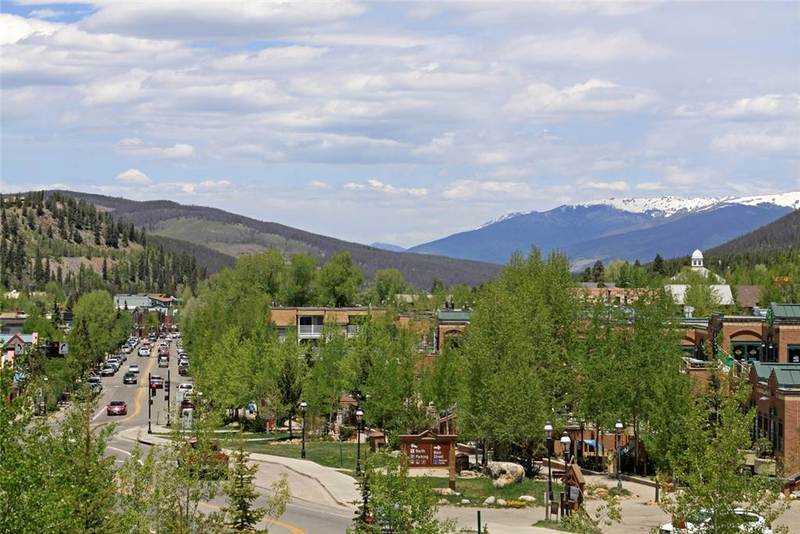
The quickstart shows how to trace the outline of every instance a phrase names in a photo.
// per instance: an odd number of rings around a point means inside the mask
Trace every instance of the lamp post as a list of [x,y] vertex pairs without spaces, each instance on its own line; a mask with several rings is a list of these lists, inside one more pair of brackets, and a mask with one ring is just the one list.
[[155,389],[152,383],[151,376],[148,372],[148,387],[150,390],[148,393],[148,434],[152,434],[151,421],[151,413],[153,400],[152,399]]
[[623,423],[619,419],[615,424],[615,440],[617,456],[617,487],[618,491],[622,491],[621,472],[621,434],[623,427]]
[[569,435],[565,429],[560,438],[560,442],[562,445],[564,455],[565,469],[565,475],[566,473],[566,469],[569,462],[570,449],[571,443],[571,439]]
[[357,454],[356,471],[357,475],[361,475],[360,443],[360,437],[362,421],[363,421],[364,412],[359,406],[355,412],[357,423]]
[[304,459],[306,458],[305,440],[306,432],[306,420],[307,402],[303,400],[300,404],[300,408],[302,415],[302,439],[301,458]]
[[546,439],[548,471],[547,501],[546,510],[547,519],[549,519],[550,507],[550,503],[553,499],[552,486],[551,457],[551,453],[553,436],[553,426],[549,421],[545,424],[544,428]]

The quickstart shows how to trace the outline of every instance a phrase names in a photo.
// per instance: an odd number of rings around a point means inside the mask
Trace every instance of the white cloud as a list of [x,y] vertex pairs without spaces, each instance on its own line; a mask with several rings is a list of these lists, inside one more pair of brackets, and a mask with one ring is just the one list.
[[622,86],[609,81],[598,79],[591,80],[560,89],[543,82],[533,82],[527,85],[526,90],[512,96],[506,106],[512,112],[527,116],[569,114],[618,113],[640,111],[656,101],[656,97],[651,91]]
[[782,132],[751,132],[729,133],[714,139],[711,144],[712,149],[723,152],[729,152],[746,153],[760,155],[781,155],[798,156],[800,152],[800,131],[786,133]]
[[443,192],[443,197],[449,199],[462,199],[477,198],[494,195],[505,195],[528,196],[533,192],[528,184],[523,182],[501,181],[458,180],[447,185]]
[[510,42],[505,48],[503,53],[507,57],[521,63],[564,63],[593,64],[615,62],[624,60],[647,61],[665,56],[668,52],[663,47],[647,42],[638,32],[628,30],[604,35],[593,31],[580,30],[565,34],[544,34],[528,35]]
[[57,18],[67,14],[65,11],[58,11],[47,8],[42,9],[34,9],[28,14],[32,17],[39,19],[48,19]]
[[140,138],[126,138],[119,141],[116,146],[119,151],[139,156],[154,157],[168,159],[185,159],[193,157],[195,153],[194,147],[190,144],[180,143],[166,146],[148,145],[143,142]]
[[138,169],[133,168],[122,172],[116,176],[116,180],[129,185],[136,185],[147,186],[153,183],[151,178]]
[[98,11],[83,20],[81,25],[88,30],[169,39],[232,39],[273,38],[294,29],[309,29],[334,23],[360,14],[364,11],[363,7],[349,0],[321,2],[287,1],[278,2],[239,0],[192,2],[180,0],[160,0],[156,2],[133,2],[101,1]]
[[427,188],[406,188],[394,186],[375,179],[370,179],[365,182],[346,182],[343,187],[348,190],[357,191],[367,191],[378,192],[389,195],[406,195],[414,197],[423,197],[427,196],[428,192]]
[[427,156],[431,156],[440,155],[450,150],[454,146],[455,132],[446,132],[443,134],[434,138],[428,143],[413,150],[414,155]]
[[309,183],[309,188],[314,189],[321,190],[330,189],[331,185],[327,182],[318,180],[314,180]]
[[665,189],[664,185],[659,182],[643,182],[636,185],[636,189],[643,190],[652,191]]
[[675,115],[685,117],[707,117],[727,119],[765,118],[786,119],[800,117],[800,94],[794,93],[792,94],[770,94],[744,98],[729,102],[708,103],[700,106],[688,105],[682,105],[676,109]]
[[701,169],[688,169],[680,165],[666,165],[662,170],[665,181],[677,187],[684,187],[695,186],[710,178],[711,174],[709,171]]
[[608,182],[598,181],[590,181],[582,182],[585,186],[590,188],[599,190],[618,191],[624,191],[629,189],[629,186],[627,182],[619,180],[620,181],[612,181]]

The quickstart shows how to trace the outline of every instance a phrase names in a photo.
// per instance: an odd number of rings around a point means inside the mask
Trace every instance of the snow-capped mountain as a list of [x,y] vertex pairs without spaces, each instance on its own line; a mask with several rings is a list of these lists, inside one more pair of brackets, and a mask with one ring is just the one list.
[[505,263],[515,251],[528,252],[534,245],[544,253],[557,250],[567,253],[574,265],[579,266],[591,261],[617,259],[650,261],[657,253],[665,257],[686,255],[696,248],[705,249],[721,244],[771,222],[794,209],[800,209],[800,191],[745,197],[709,197],[687,198],[668,196],[649,198],[615,198],[561,206],[544,212],[510,213],[488,222],[474,230],[459,233],[414,247],[408,251],[499,263]]

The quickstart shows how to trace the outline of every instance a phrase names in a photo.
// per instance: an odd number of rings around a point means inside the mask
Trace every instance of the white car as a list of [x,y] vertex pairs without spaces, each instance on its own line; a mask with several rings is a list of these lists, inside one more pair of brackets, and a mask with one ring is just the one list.
[[151,355],[151,351],[149,347],[143,347],[145,346],[138,348],[138,354],[139,356],[148,357]]
[[[684,528],[676,527],[669,523],[663,524],[659,529],[659,533],[703,534],[713,532],[713,512],[703,509],[693,521],[686,521]],[[736,515],[739,532],[754,534],[772,534],[772,530],[767,526],[765,518],[754,512],[742,509],[733,510]]]
[[193,384],[191,383],[182,383],[177,386],[177,390],[189,391],[193,389]]
[[130,366],[129,364],[128,372],[134,373],[138,373],[137,374],[140,372],[139,367],[137,364],[131,364]]

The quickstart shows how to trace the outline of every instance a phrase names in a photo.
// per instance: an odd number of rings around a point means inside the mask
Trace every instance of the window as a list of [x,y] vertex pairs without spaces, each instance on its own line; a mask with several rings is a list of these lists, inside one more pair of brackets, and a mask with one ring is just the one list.
[[734,358],[740,361],[758,361],[762,360],[761,347],[761,343],[756,341],[739,342],[733,341],[731,343],[732,354]]
[[790,363],[800,363],[800,345],[787,345],[787,361]]

